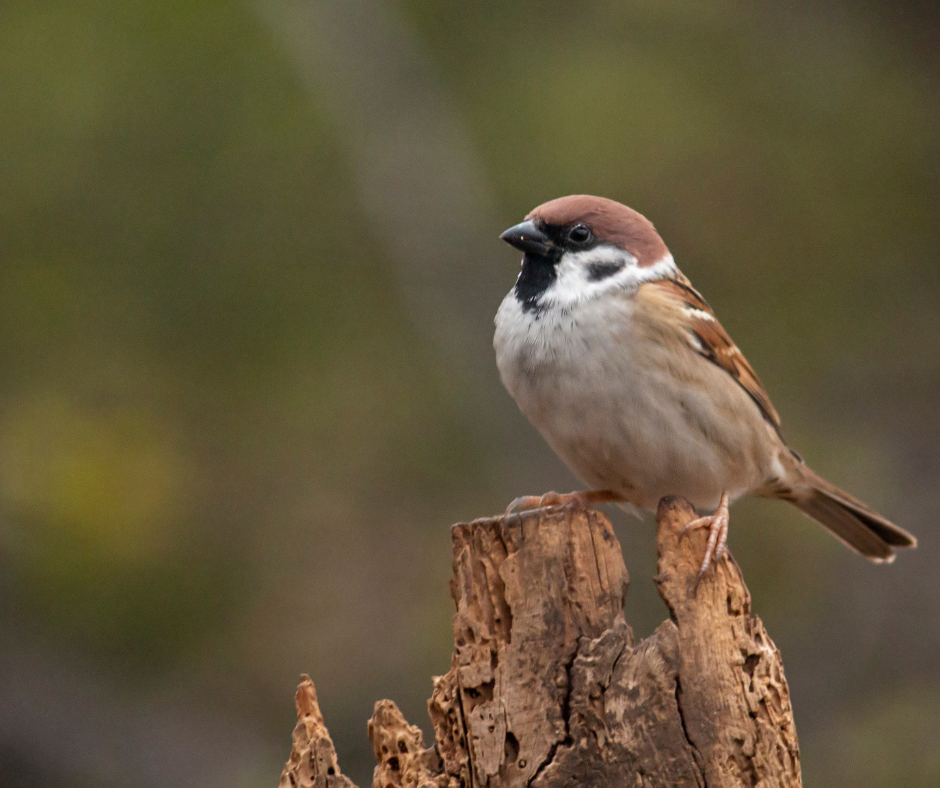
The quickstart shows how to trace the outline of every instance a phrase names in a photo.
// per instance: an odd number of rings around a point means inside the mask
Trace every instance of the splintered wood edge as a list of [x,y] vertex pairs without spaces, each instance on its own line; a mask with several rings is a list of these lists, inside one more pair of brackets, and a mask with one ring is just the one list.
[[447,777],[443,773],[443,765],[435,747],[426,750],[423,745],[423,734],[420,728],[409,724],[393,701],[383,700],[376,703],[373,715],[368,724],[368,731],[377,762],[373,779],[373,788],[397,788],[401,786],[429,786],[446,783]]
[[311,788],[315,785],[333,788],[356,788],[354,784],[340,772],[334,747],[319,707],[315,686],[309,676],[303,675],[295,694],[295,702],[297,713],[297,723],[294,729],[291,753],[281,775],[278,788]]
[[[374,788],[447,785],[447,779],[436,748],[424,749],[421,729],[407,722],[394,702],[384,699],[375,704],[374,713],[368,724],[368,733],[377,761],[373,782]],[[304,674],[295,694],[297,721],[293,734],[293,744],[290,756],[281,775],[278,788],[356,788],[355,784],[340,772],[334,747],[319,707],[315,686],[310,677]]]

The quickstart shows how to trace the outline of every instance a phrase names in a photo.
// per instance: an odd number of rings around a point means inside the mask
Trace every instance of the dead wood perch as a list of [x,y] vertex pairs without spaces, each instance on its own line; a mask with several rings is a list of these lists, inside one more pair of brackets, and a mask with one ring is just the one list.
[[[682,786],[788,788],[801,785],[798,746],[781,657],[758,618],[750,614],[750,596],[736,563],[726,554],[692,594],[706,535],[699,530],[680,542],[678,532],[695,514],[683,499],[663,499],[658,510],[658,588],[672,615],[649,637],[636,644],[621,612],[628,580],[618,542],[605,516],[593,510],[551,509],[456,525],[452,530],[455,576],[450,588],[458,608],[453,623],[455,646],[450,672],[435,679],[429,707],[437,745],[425,750],[420,730],[407,723],[391,700],[378,702],[368,729],[377,759],[373,788],[507,788],[511,786]],[[342,774],[307,677],[297,692],[298,719],[292,753],[281,777],[280,788],[354,788]]]

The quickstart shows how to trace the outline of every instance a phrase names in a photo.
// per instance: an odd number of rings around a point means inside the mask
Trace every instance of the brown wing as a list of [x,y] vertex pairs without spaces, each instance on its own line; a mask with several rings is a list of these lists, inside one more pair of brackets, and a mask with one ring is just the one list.
[[681,303],[692,345],[696,351],[731,375],[755,402],[766,419],[780,432],[780,419],[770,399],[755,372],[719,322],[708,304],[683,275],[679,275],[652,283],[669,299]]

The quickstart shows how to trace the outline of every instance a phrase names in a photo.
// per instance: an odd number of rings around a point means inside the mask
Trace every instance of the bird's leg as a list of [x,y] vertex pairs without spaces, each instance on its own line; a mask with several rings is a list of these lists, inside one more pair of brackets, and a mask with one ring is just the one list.
[[560,494],[553,491],[540,496],[529,495],[519,497],[512,501],[506,510],[505,515],[511,514],[517,508],[522,511],[552,506],[560,506],[572,504],[579,508],[585,508],[598,503],[619,503],[627,501],[623,496],[611,490],[590,490],[586,491],[577,491],[565,494]]
[[696,590],[702,578],[714,560],[719,559],[726,549],[729,525],[729,493],[723,492],[718,506],[713,514],[697,518],[689,522],[682,530],[679,536],[680,541],[689,531],[706,526],[709,530],[709,535],[703,560],[695,582]]

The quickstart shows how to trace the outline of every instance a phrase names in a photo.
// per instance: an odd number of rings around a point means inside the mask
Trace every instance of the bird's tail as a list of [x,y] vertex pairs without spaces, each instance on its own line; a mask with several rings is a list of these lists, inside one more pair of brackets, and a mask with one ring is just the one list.
[[875,562],[892,562],[895,556],[894,547],[917,547],[917,541],[915,537],[892,523],[867,505],[833,485],[805,466],[801,466],[801,482],[781,496],[795,505],[804,513],[827,528],[840,540],[864,556]]

